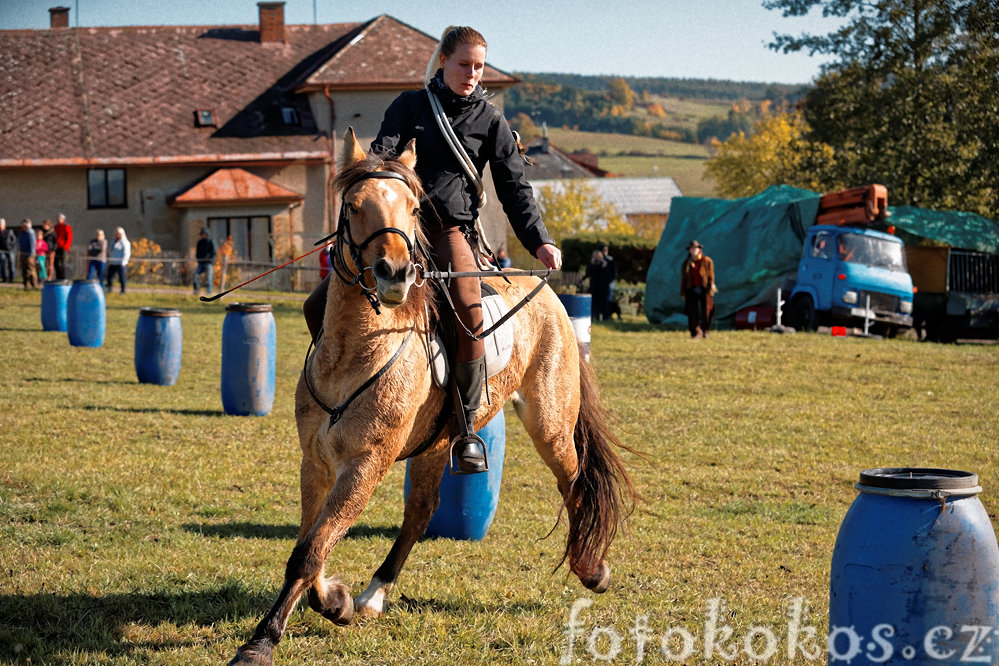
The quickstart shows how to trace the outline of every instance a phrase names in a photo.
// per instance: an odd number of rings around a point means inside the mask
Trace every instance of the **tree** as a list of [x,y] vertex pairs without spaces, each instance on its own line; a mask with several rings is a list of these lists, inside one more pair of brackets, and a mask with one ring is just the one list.
[[724,142],[712,141],[715,152],[706,164],[706,174],[717,183],[716,192],[723,197],[741,197],[754,195],[773,185],[784,184],[820,191],[839,189],[831,174],[834,161],[832,148],[824,144],[813,142],[807,138],[808,127],[799,114],[783,114],[761,118],[756,124],[751,135],[740,132]]
[[629,111],[634,105],[636,95],[624,78],[616,77],[608,80],[608,93],[612,105],[623,107]]
[[606,231],[612,233],[633,233],[633,229],[616,211],[613,206],[601,198],[592,186],[583,179],[566,179],[541,188],[537,200],[545,224],[550,234],[558,241],[580,231]]
[[521,140],[525,145],[534,137],[540,134],[534,122],[526,113],[520,112],[513,118],[509,122],[511,129],[518,132],[521,136]]
[[887,185],[892,202],[948,209],[962,209],[993,217],[999,209],[999,131],[995,120],[999,107],[995,91],[999,82],[999,4],[993,0],[765,0],[764,7],[782,10],[783,16],[800,16],[819,6],[825,15],[842,19],[842,27],[826,35],[776,35],[770,48],[785,52],[802,51],[837,56],[839,60],[827,65],[803,102],[804,118],[811,128],[809,139],[830,145],[835,152],[835,178],[852,186],[876,181]]

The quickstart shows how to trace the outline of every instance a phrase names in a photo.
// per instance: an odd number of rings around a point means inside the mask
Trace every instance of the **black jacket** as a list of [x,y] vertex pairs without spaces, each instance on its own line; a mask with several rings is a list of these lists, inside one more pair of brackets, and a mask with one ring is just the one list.
[[[511,131],[501,112],[487,101],[480,86],[466,98],[459,97],[443,84],[439,73],[430,86],[440,100],[454,131],[480,174],[489,163],[497,195],[519,240],[532,254],[543,244],[555,244],[544,225],[524,172],[525,162],[519,153]],[[424,221],[438,221],[445,226],[472,224],[477,216],[479,202],[474,183],[470,182],[444,138],[435,118],[426,90],[406,91],[398,96],[387,109],[377,137],[372,144],[372,150],[398,155],[412,138],[416,140],[417,165],[415,169],[427,194],[422,210]]]

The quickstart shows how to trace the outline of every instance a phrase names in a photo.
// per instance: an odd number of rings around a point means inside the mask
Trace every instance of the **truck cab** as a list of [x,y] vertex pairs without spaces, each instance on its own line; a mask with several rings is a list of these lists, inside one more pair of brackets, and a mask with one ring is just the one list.
[[913,283],[907,268],[903,242],[895,236],[859,226],[818,224],[808,229],[797,273],[797,281],[790,298],[789,323],[799,330],[814,330],[819,324],[863,327],[866,319],[883,333],[892,336],[900,329],[912,327]]

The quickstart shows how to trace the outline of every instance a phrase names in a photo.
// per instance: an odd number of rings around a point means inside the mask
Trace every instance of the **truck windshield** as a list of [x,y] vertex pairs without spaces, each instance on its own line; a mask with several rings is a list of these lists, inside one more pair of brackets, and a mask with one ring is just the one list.
[[838,242],[839,259],[843,261],[902,272],[906,271],[906,267],[902,244],[884,239],[875,237],[849,233],[840,235]]

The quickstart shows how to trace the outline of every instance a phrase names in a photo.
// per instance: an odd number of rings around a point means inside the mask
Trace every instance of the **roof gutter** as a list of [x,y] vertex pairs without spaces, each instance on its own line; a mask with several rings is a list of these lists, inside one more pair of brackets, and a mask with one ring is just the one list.
[[277,152],[266,153],[190,155],[93,158],[44,158],[0,159],[0,169],[9,168],[42,167],[96,167],[119,166],[182,166],[224,163],[228,165],[239,164],[259,165],[264,164],[285,164],[297,162],[310,163],[322,163],[328,160],[330,154],[326,151],[301,151],[288,153]]

